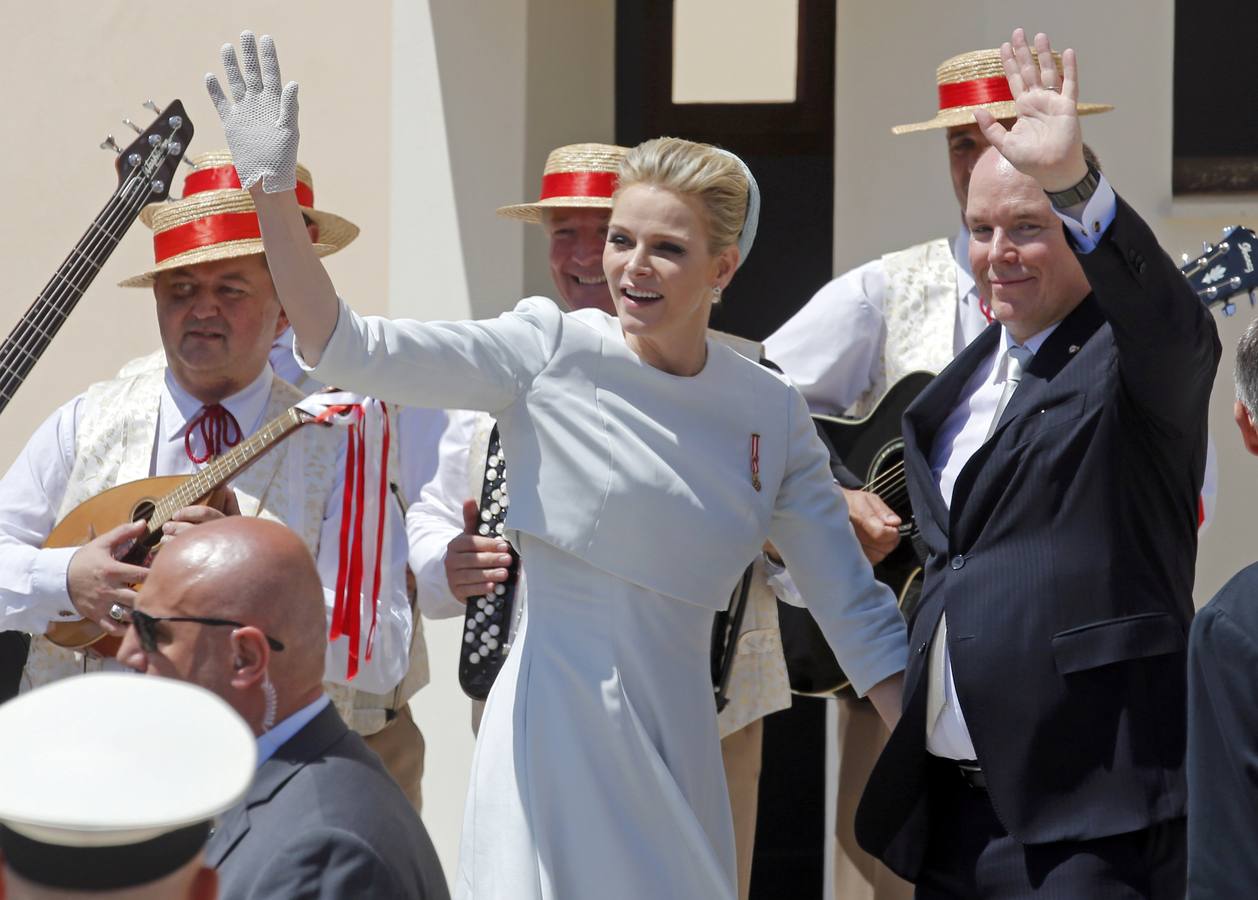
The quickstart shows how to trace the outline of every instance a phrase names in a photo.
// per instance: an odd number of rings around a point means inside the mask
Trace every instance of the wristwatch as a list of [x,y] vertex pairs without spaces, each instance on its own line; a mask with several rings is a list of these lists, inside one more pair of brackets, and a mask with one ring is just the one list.
[[1100,175],[1099,171],[1089,164],[1087,174],[1075,185],[1063,191],[1057,192],[1045,191],[1052,204],[1056,209],[1063,210],[1086,202],[1092,197],[1098,187]]

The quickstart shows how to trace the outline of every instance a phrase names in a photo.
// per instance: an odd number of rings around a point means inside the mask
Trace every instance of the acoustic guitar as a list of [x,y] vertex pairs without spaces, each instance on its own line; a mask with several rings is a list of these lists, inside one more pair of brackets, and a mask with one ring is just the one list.
[[[266,424],[254,434],[192,475],[158,476],[118,485],[78,505],[57,524],[45,542],[45,548],[81,546],[95,536],[126,522],[145,521],[148,527],[121,559],[130,564],[145,565],[162,537],[162,528],[181,508],[201,502],[303,426],[316,421],[315,415],[293,406]],[[109,635],[93,620],[77,619],[50,624],[45,636],[56,645],[70,649],[80,649],[91,646],[94,653],[103,656],[114,656],[121,641]]]

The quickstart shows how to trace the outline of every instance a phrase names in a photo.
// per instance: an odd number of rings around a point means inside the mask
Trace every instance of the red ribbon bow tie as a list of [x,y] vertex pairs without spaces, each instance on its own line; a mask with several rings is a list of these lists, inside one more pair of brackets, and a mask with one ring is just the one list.
[[[242,435],[239,424],[231,412],[220,404],[215,403],[206,406],[188,423],[185,433],[185,450],[188,457],[193,463],[202,464],[219,455],[227,448],[234,447],[240,442]],[[199,454],[193,449],[193,434],[199,432],[204,453]]]

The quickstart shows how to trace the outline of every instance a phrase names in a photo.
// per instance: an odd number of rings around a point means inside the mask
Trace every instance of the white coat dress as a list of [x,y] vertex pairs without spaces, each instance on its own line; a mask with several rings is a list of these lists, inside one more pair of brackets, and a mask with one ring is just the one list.
[[767,537],[776,545],[858,693],[905,668],[906,631],[890,591],[876,582],[856,542],[802,397],[784,379],[710,340],[704,370],[692,377],[674,376],[646,365],[626,344],[617,320],[593,309],[564,314],[550,300],[531,298],[495,320],[426,324],[358,316],[342,305],[337,326],[314,373],[322,381],[412,406],[481,409],[495,414],[511,475],[507,535],[527,562],[529,604],[522,630],[489,697],[472,767],[456,893],[477,900],[568,900],[572,898],[731,898],[735,896],[734,846],[708,667],[712,612],[725,607],[734,585]]

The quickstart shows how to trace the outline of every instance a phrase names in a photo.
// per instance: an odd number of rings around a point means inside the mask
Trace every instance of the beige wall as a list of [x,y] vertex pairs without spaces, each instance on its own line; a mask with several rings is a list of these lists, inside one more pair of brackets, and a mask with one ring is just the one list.
[[[1000,44],[1016,25],[1049,33],[1058,47],[1075,46],[1079,56],[1081,99],[1114,103],[1116,112],[1084,119],[1085,138],[1096,148],[1116,189],[1146,217],[1169,253],[1198,252],[1203,239],[1215,239],[1225,224],[1254,224],[1258,207],[1253,196],[1224,202],[1173,202],[1170,191],[1172,106],[1173,0],[1117,0],[1102,4],[1046,4],[1020,0],[959,0],[946,4],[891,0],[875,4],[841,0],[838,5],[835,268],[839,272],[880,253],[957,230],[958,213],[949,182],[943,133],[931,132],[895,137],[888,132],[892,125],[931,118],[934,108],[934,67],[946,57],[969,49]],[[1258,500],[1258,462],[1242,452],[1230,416],[1232,351],[1252,312],[1247,302],[1233,320],[1219,319],[1224,355],[1211,403],[1211,432],[1218,448],[1221,486],[1216,521],[1202,534],[1195,596],[1204,603],[1229,576],[1258,556],[1249,537]]]
[[[6,335],[104,204],[116,185],[111,154],[96,148],[108,131],[127,144],[124,116],[146,124],[152,115],[138,105],[150,96],[161,103],[180,96],[196,128],[190,153],[223,147],[222,129],[202,83],[203,73],[218,66],[218,47],[245,27],[276,32],[285,75],[302,83],[302,161],[312,169],[318,202],[364,226],[360,240],[328,263],[338,284],[364,310],[385,311],[389,193],[383,177],[364,177],[363,167],[387,171],[389,155],[389,53],[387,4],[361,3],[350,21],[343,3],[315,0],[302,4],[302,16],[291,16],[291,4],[237,0],[198,6],[190,17],[180,7],[148,0],[94,4],[54,0],[38,4],[9,4],[4,11],[9,39],[4,63],[8,141],[0,148],[0,189],[8,214],[0,222],[0,255],[8,298],[0,314],[0,332]],[[127,360],[159,346],[149,291],[116,288],[118,280],[144,270],[153,259],[149,232],[137,222],[3,416],[8,426],[0,434],[0,466],[7,467],[36,423],[92,381],[110,376]],[[348,35],[362,42],[362,60],[341,65],[331,35]]]

